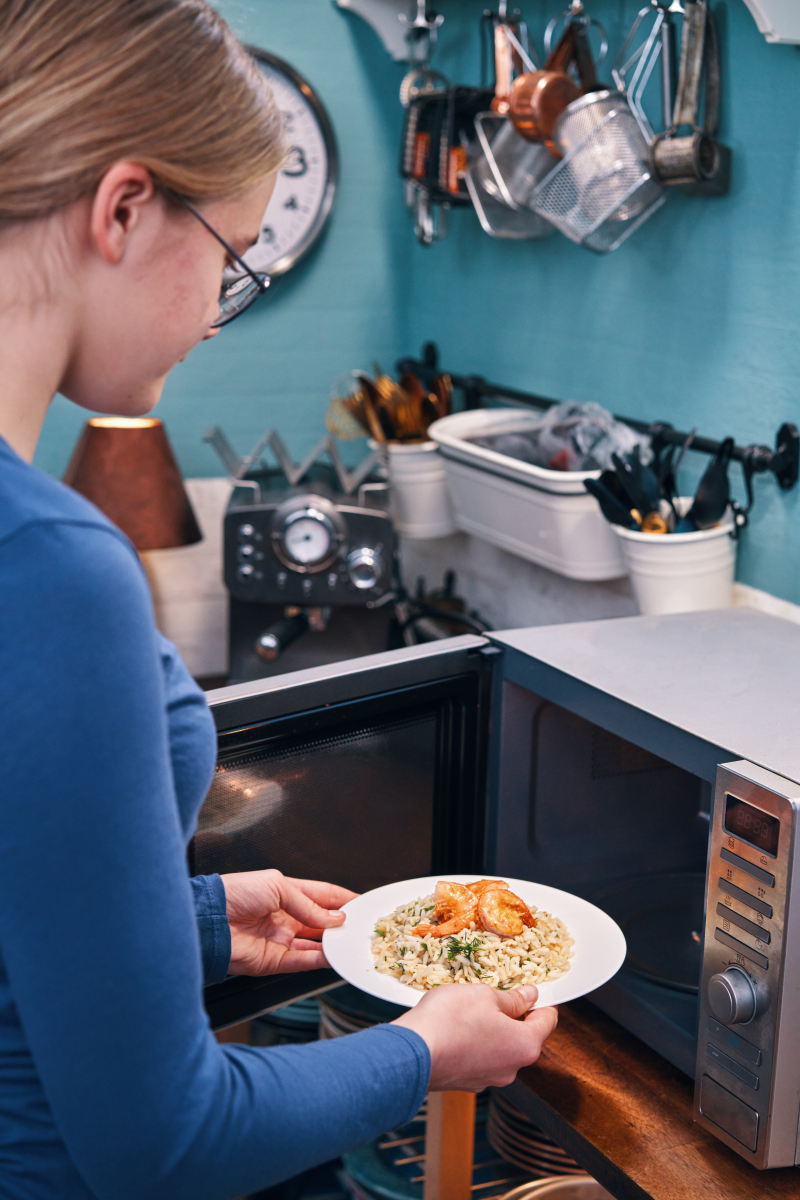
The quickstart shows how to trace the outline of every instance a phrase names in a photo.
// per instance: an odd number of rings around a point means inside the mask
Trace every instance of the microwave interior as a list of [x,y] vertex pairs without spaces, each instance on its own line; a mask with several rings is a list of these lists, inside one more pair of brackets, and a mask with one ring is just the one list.
[[712,787],[707,780],[555,702],[507,680],[503,684],[502,727],[486,857],[490,872],[530,879],[580,895],[613,916],[624,932],[628,949],[625,965],[613,980],[589,998],[691,1076],[695,1074],[699,984],[702,971],[705,879]]

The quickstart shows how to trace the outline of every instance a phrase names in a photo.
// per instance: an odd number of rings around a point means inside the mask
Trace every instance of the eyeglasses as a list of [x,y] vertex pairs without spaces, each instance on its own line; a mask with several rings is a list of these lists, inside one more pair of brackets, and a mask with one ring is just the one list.
[[165,191],[189,210],[223,247],[232,261],[242,269],[244,275],[228,283],[223,282],[220,294],[218,318],[212,323],[211,328],[218,328],[230,322],[240,315],[261,295],[269,288],[271,281],[269,274],[253,271],[193,205],[187,198],[169,188],[163,187]]

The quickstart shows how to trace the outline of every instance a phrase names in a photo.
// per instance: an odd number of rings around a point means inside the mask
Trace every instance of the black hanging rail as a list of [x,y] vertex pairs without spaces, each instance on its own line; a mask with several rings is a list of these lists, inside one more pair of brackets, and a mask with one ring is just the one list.
[[[797,484],[800,473],[800,432],[795,424],[783,423],[778,430],[774,449],[762,444],[734,445],[731,457],[742,464],[748,495],[748,510],[752,504],[751,480],[754,474],[772,472],[782,490],[789,490]],[[485,399],[505,399],[520,404],[545,410],[561,402],[532,393],[490,382],[478,375],[462,375],[446,372],[453,385],[463,393],[466,409],[481,408]],[[614,414],[617,419],[653,439],[654,447],[683,446],[697,452],[716,455],[721,445],[720,441],[676,430],[667,422],[643,422],[636,419]],[[436,344],[429,342],[424,345],[421,359],[403,358],[397,362],[397,372],[412,372],[427,386],[431,386],[435,377],[443,373]]]

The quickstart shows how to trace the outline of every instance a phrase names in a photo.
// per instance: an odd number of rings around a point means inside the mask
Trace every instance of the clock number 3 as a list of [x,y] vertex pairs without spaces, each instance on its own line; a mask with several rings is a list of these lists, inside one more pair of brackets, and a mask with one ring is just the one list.
[[290,147],[287,165],[283,169],[282,174],[288,177],[300,177],[306,174],[308,166],[303,149],[297,146]]

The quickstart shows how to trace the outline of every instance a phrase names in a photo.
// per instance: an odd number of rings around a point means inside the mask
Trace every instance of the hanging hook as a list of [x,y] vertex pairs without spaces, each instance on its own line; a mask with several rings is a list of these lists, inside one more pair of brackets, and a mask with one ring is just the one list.
[[[416,0],[416,13],[411,19],[403,14],[398,14],[398,19],[406,29],[406,35],[410,52],[409,59],[427,65],[430,60],[437,41],[437,32],[444,20],[443,16],[428,11],[427,0]],[[423,48],[421,57],[414,50],[421,46]]]
[[403,14],[398,14],[398,19],[409,31],[413,30],[426,31],[431,35],[440,27],[444,20],[443,16],[427,11],[427,0],[416,0],[416,14],[410,19]]
[[600,32],[601,44],[600,50],[597,56],[596,65],[600,66],[606,58],[609,44],[607,35],[604,26],[597,20],[586,16],[582,0],[570,0],[570,7],[566,9],[550,20],[545,30],[544,41],[545,54],[549,57],[553,44],[555,30],[563,19],[566,25],[573,22],[584,24],[587,32],[592,26]]

